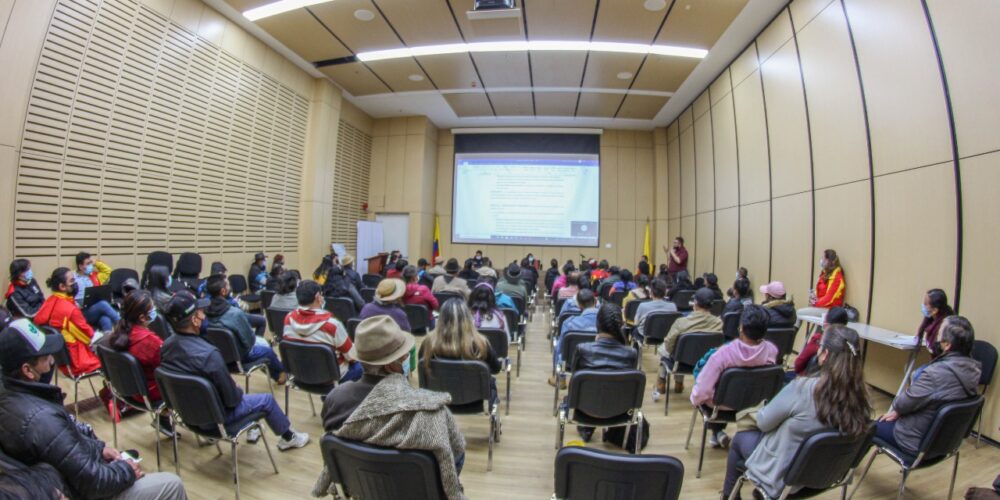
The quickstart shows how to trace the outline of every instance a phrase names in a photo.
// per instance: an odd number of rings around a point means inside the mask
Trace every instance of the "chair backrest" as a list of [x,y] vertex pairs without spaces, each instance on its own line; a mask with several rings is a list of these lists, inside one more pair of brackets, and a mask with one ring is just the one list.
[[426,306],[419,304],[404,304],[404,308],[412,332],[417,333],[426,333],[430,324],[430,313]]
[[265,309],[266,319],[269,328],[276,338],[281,339],[283,335],[285,317],[292,311],[284,309],[269,307]]
[[339,381],[341,377],[336,355],[331,345],[327,344],[299,342],[285,339],[279,343],[279,349],[284,366],[293,376],[296,384],[320,385],[332,385]]
[[[55,353],[53,355],[56,366],[66,367],[70,374],[73,376],[74,372],[68,350],[64,344],[63,348]],[[62,336],[62,333],[57,329],[48,325],[37,325],[46,335],[57,335]]]
[[183,252],[178,258],[176,266],[176,276],[179,278],[198,278],[202,270],[202,256],[199,254],[191,252]]
[[464,298],[461,294],[453,292],[434,292],[433,295],[440,305],[443,305],[447,300],[456,298],[464,301]]
[[793,351],[797,329],[794,327],[774,327],[767,329],[764,339],[770,342],[776,346],[778,350],[778,359],[781,360]]
[[573,362],[576,350],[580,344],[591,342],[595,341],[597,333],[593,332],[571,331],[561,335],[560,348],[560,357],[565,363],[567,371],[572,370]]
[[376,290],[375,288],[371,288],[366,286],[362,288],[359,292],[361,296],[365,303],[370,303],[374,301],[375,294]]
[[713,400],[715,407],[723,406],[738,412],[744,409],[755,406],[763,401],[772,399],[780,390],[784,383],[785,377],[784,371],[780,365],[769,365],[757,367],[732,367],[724,370],[717,385]]
[[108,281],[108,283],[111,287],[113,296],[119,297],[123,296],[122,286],[127,279],[133,278],[138,284],[140,277],[136,270],[128,268],[117,268],[111,271]]
[[507,358],[509,354],[509,342],[507,334],[504,330],[498,329],[479,329],[479,333],[483,335],[487,339],[498,358]]
[[679,290],[674,293],[672,301],[673,301],[679,311],[688,311],[692,310],[691,301],[693,300],[696,290]]
[[803,487],[819,490],[824,490],[843,481],[848,473],[857,466],[871,446],[876,427],[873,421],[865,432],[857,436],[845,435],[834,429],[827,429],[814,433],[799,445],[789,468],[785,474],[785,483],[790,486]]
[[205,340],[209,342],[219,350],[225,363],[229,365],[235,364],[241,361],[235,334],[229,330],[224,328],[213,328],[209,327],[204,335]]
[[371,288],[377,288],[378,284],[384,278],[380,275],[376,274],[364,274],[362,277],[362,282],[364,287]]
[[962,442],[970,433],[984,402],[984,397],[979,395],[972,398],[948,403],[939,407],[929,429],[921,441],[918,452],[924,453],[924,461],[942,456],[949,455],[959,448]]
[[651,299],[635,299],[626,304],[624,311],[624,316],[627,321],[634,321],[638,308],[641,304],[649,301]]
[[577,311],[572,311],[564,313],[559,315],[557,321],[557,327],[556,332],[561,332],[563,324],[567,320],[572,317],[579,316],[582,311],[576,310]]
[[431,359],[429,368],[422,359],[418,363],[418,375],[420,388],[449,393],[452,397],[452,405],[464,405],[477,402],[490,400],[490,374],[488,366],[484,362],[469,360]]
[[622,415],[634,409],[641,408],[645,389],[646,377],[643,371],[633,370],[581,370],[574,373],[570,381],[567,402],[569,408],[583,412],[593,418],[610,418]]
[[675,321],[683,316],[680,312],[671,312],[660,311],[649,313],[644,320],[643,333],[646,341],[662,342],[664,340]]
[[163,317],[158,315],[156,319],[149,323],[148,328],[164,341],[174,333],[172,328],[169,324]]
[[430,451],[389,449],[343,439],[327,432],[322,438],[321,445],[323,458],[333,482],[339,484],[353,497],[368,500],[437,500],[446,498],[441,481],[436,459]]
[[167,406],[177,412],[187,427],[212,428],[225,423],[225,415],[220,396],[208,380],[201,377],[181,373],[169,370],[161,366],[154,371],[155,378]]
[[514,303],[516,308],[522,315],[526,314],[526,303],[524,298],[518,296],[510,295],[511,298]]
[[722,333],[714,332],[689,332],[679,336],[672,356],[675,361],[685,366],[689,369],[693,368],[698,362],[710,349],[719,347],[724,343],[725,339]]
[[560,315],[563,306],[568,299],[569,298],[557,298],[555,302],[555,307],[554,311],[557,316]]
[[722,315],[723,327],[723,333],[726,339],[732,340],[738,338],[739,334],[739,329],[741,318],[741,311],[731,311],[733,312],[726,313]]
[[361,318],[350,318],[346,324],[347,331],[349,336],[353,341],[355,339],[355,335],[356,329],[362,320]]
[[169,275],[173,273],[174,265],[173,257],[171,253],[163,251],[155,251],[148,254],[144,266],[140,285],[144,288],[146,288],[147,284],[148,273],[151,267],[157,265],[161,265],[166,267]]
[[710,313],[718,317],[722,315],[726,304],[722,299],[716,299],[711,302],[710,307]]
[[261,300],[261,306],[264,310],[269,307],[276,293],[275,291],[266,289],[259,292]]
[[231,289],[231,293],[234,295],[240,295],[248,290],[248,284],[245,276],[238,274],[228,274],[228,279]]
[[353,300],[347,297],[325,297],[325,309],[333,314],[335,318],[344,323],[351,318],[357,316],[357,312]]
[[623,291],[615,291],[611,292],[608,298],[609,301],[621,307],[623,301],[625,297],[627,292]]
[[130,353],[115,350],[105,345],[98,345],[96,350],[102,365],[104,376],[107,380],[118,397],[127,398],[138,396],[149,396],[146,379],[140,364]]
[[579,500],[637,499],[676,500],[680,494],[684,473],[683,463],[676,458],[664,455],[640,455],[616,453],[591,448],[570,446],[559,449],[555,461],[555,498]]
[[423,275],[418,278],[418,284],[423,285],[429,288],[433,287],[433,278],[426,274]]
[[512,335],[516,334],[520,320],[520,316],[518,312],[514,309],[508,308],[500,308],[501,312],[504,314],[504,318],[507,328],[512,334]]
[[998,351],[993,345],[986,341],[982,340],[975,340],[970,357],[980,362],[981,366],[981,374],[979,384],[986,386],[990,384],[998,361]]

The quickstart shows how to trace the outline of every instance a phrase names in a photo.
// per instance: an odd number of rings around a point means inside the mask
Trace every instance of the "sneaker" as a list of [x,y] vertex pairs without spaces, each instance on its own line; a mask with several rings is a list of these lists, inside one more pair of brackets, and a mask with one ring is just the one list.
[[261,436],[261,432],[259,428],[253,428],[248,431],[247,436],[247,443],[255,444],[259,440]]
[[720,430],[717,434],[717,440],[720,446],[724,448],[728,449],[731,441],[731,439],[726,432]]
[[718,440],[718,436],[716,433],[712,433],[709,437],[709,444],[714,448],[719,448],[720,444]]
[[[566,379],[560,376],[559,381],[559,386],[560,390],[566,390],[568,385]],[[549,377],[548,382],[549,385],[555,387],[556,383],[556,376],[553,375]]]
[[595,429],[591,427],[580,427],[579,425],[577,429],[580,436],[584,443],[589,443],[591,440],[594,433]]
[[288,377],[287,372],[282,372],[279,376],[278,380],[276,381],[277,385],[282,386],[286,384],[287,382]]
[[293,430],[294,435],[291,440],[280,439],[277,446],[280,451],[283,451],[294,448],[301,448],[307,445],[310,440],[309,434],[304,432],[294,432]]
[[684,389],[684,384],[683,379],[679,379],[675,381],[674,388],[674,392],[677,393],[683,393]]
[[663,393],[659,392],[659,390],[658,389],[654,387],[652,393],[652,399],[654,403],[659,401],[664,395]]

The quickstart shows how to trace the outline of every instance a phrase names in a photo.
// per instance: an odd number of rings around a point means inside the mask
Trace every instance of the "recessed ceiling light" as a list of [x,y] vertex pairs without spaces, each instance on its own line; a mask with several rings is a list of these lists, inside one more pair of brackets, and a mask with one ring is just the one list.
[[357,59],[363,62],[420,56],[475,52],[553,51],[589,51],[618,53],[647,54],[695,58],[701,59],[707,55],[708,50],[676,46],[613,42],[529,40],[522,41],[459,43],[411,47],[356,53]]
[[423,75],[417,74],[410,74],[408,77],[409,80],[415,82],[423,81],[424,79]]
[[354,17],[359,20],[364,21],[369,21],[373,20],[375,16],[373,12],[369,10],[365,9],[359,9],[354,11]]
[[658,11],[664,9],[666,6],[666,0],[645,0],[644,4],[644,8],[649,11]]
[[632,78],[633,77],[633,73],[625,71],[617,73],[617,78],[621,80],[627,80]]
[[243,12],[244,17],[251,21],[255,21],[294,10],[310,6],[328,2],[333,0],[279,0]]

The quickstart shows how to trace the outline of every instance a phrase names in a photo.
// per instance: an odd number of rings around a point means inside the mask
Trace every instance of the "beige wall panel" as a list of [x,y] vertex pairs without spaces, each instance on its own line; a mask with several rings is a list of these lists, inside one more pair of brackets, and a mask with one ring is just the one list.
[[734,97],[739,165],[740,203],[745,204],[768,200],[770,191],[770,180],[768,150],[768,136],[762,90],[759,74],[755,72],[734,89]]
[[792,29],[790,21],[790,17],[787,10],[782,10],[771,23],[757,38],[758,58],[761,63],[767,60],[780,48],[792,38]]
[[841,262],[846,280],[846,299],[848,303],[857,308],[865,321],[869,299],[868,295],[871,255],[871,223],[869,185],[868,181],[861,181],[815,191],[815,213],[816,254],[810,257],[818,263],[822,250],[833,249],[837,252]]
[[677,140],[679,136],[679,120],[676,120],[667,126],[666,133],[666,137],[667,145]]
[[632,87],[633,89],[672,92],[676,91],[700,62],[700,59],[690,58],[658,56],[650,55],[640,69]]
[[527,30],[531,40],[583,40],[589,38],[596,6],[596,0],[551,0],[544,2],[531,2],[518,4],[525,12],[524,16],[527,22]]
[[696,207],[698,214],[715,209],[715,177],[713,151],[713,126],[711,115],[707,114],[696,120],[694,128],[695,133],[696,187]]
[[730,77],[730,72],[728,66],[716,79],[710,86],[711,103],[713,106],[726,96],[730,94],[732,89]]
[[636,74],[644,56],[637,54],[620,54],[601,52],[591,52],[587,61],[583,83],[584,88],[608,88],[627,89],[633,79],[620,79],[616,76],[622,72]]
[[[385,188],[385,212],[397,212],[410,211],[406,204],[408,200],[404,199],[404,178],[406,174],[408,161],[407,148],[408,135],[390,135],[386,143],[387,154],[386,172],[384,182]],[[408,190],[405,192],[413,192]]]
[[[629,266],[634,272],[634,264],[638,261],[638,257],[642,251],[641,242],[642,235],[645,227],[645,221],[625,220],[621,220],[617,222],[617,243],[613,243],[613,248],[609,250],[616,256],[612,260],[609,256],[609,262],[616,262],[623,266]],[[600,253],[603,255],[610,249],[602,248]],[[636,242],[636,235],[638,235],[640,240],[638,244]]]
[[[8,243],[0,245],[0,258],[4,262],[10,262],[14,257],[13,245],[14,227],[14,217],[10,216],[0,217],[0,233]],[[0,145],[0,179],[12,180],[16,178],[18,165],[17,160],[18,155],[16,150],[8,146]],[[16,182],[3,182],[0,191],[0,199],[4,200],[0,206],[0,213],[7,214],[14,214],[17,188]],[[5,275],[0,281],[5,285],[9,283]],[[41,272],[40,277],[45,275]]]
[[465,53],[459,54],[447,54],[417,57],[417,59],[427,75],[432,79],[439,89],[454,89],[478,87],[482,86],[471,59],[469,55]]
[[641,3],[628,0],[605,0],[600,3],[593,29],[592,40],[599,41],[630,42],[648,44],[652,42],[656,33],[666,14],[667,8],[657,12],[647,11]]
[[772,279],[782,281],[798,307],[808,307],[809,290],[811,286],[811,261],[816,259],[810,253],[812,234],[812,194],[807,192],[772,200],[773,214],[772,233]]
[[930,0],[929,5],[948,80],[958,139],[959,152],[962,157],[1000,149],[1000,138],[996,132],[1000,127],[1000,94],[995,87],[996,68],[1000,67],[1000,51],[993,50],[1000,45],[1000,31],[996,27],[996,20],[1000,18],[1000,3],[990,0],[964,1],[959,9],[946,0]]
[[492,116],[493,112],[489,101],[486,94],[473,93],[467,94],[444,94],[443,97],[449,104],[458,117],[474,116]]
[[683,237],[685,241],[685,246],[689,253],[688,270],[692,277],[692,281],[696,277],[698,262],[698,257],[697,248],[698,244],[697,233],[697,223],[695,215],[681,217],[680,232],[679,236]]
[[685,236],[682,234],[681,219],[679,218],[678,218],[668,220],[668,231],[664,238],[661,239],[661,243],[657,250],[659,256],[658,263],[667,263],[667,255],[663,250],[664,244],[668,249],[671,248],[673,239],[679,236]]
[[668,197],[668,209],[666,217],[670,219],[681,217],[681,182],[680,141],[676,140],[668,144],[667,149],[667,175]]
[[529,72],[527,52],[506,52],[474,53],[473,57],[483,81],[484,87],[527,87],[531,85]]
[[654,118],[667,102],[668,97],[629,94],[625,98],[616,118],[640,119],[649,120]]
[[[589,257],[596,256],[602,259],[608,259],[610,263],[613,261],[617,262],[617,256],[618,246],[615,244],[618,240],[620,228],[616,220],[601,218],[600,229],[600,246],[596,248],[589,248],[585,249],[581,248],[576,257],[581,253]],[[612,244],[611,248],[607,248],[608,243]],[[574,259],[575,262],[579,263],[578,259]]]
[[797,0],[792,2],[789,7],[791,14],[791,18],[797,32],[813,20],[814,17],[833,2],[833,0]]
[[[768,282],[770,249],[770,202],[764,202],[740,207],[739,223],[740,227],[740,245],[739,266],[748,268],[749,278],[755,288]],[[755,297],[760,295],[755,292]]]
[[488,95],[493,103],[497,116],[534,115],[534,108],[531,92],[492,92]]
[[952,159],[950,133],[946,105],[934,48],[921,4],[900,0],[869,2],[847,1],[848,13],[857,46],[857,51],[867,99],[867,112],[871,129],[871,143],[875,176]]
[[532,82],[535,87],[579,87],[582,78],[586,57],[586,52],[558,51],[536,51],[530,54],[532,75]]
[[681,3],[675,3],[666,22],[659,34],[656,43],[710,49],[729,26],[746,4],[746,0],[704,0],[697,2]]
[[463,40],[451,16],[447,3],[439,0],[393,0],[378,2],[378,6],[406,44],[412,46],[448,43],[458,43]]
[[[1000,160],[1000,152],[962,160],[962,166],[964,236],[961,311],[974,325],[977,340],[985,340],[996,346],[1000,344],[1000,333],[994,328],[995,306],[991,293],[985,292],[993,289],[993,282],[1000,273],[1000,261],[996,258],[995,250],[1000,244],[1000,233],[994,230],[983,230],[995,226],[996,217],[1000,212],[1000,199],[995,194],[995,186],[1000,185],[1000,169],[996,168]],[[989,395],[984,410],[984,434],[997,438],[996,425],[987,425],[1000,419],[1000,403],[993,393]],[[990,393],[997,392],[991,388]]]
[[794,44],[789,43],[780,49],[769,59],[762,64],[763,87],[767,109],[771,165],[772,195],[776,197],[811,190],[811,171],[808,128],[801,78]]
[[[656,218],[655,209],[655,192],[660,180],[665,180],[662,175],[658,180],[655,174],[654,158],[656,153],[653,148],[642,147],[635,149],[636,164],[635,181],[631,189],[635,202],[635,219],[640,220]],[[665,146],[656,146],[660,149]]]
[[618,109],[622,101],[624,96],[618,94],[588,93],[581,93],[575,116],[594,117],[613,117]]
[[833,3],[821,13],[797,35],[809,109],[812,140],[815,187],[820,188],[862,179],[868,177],[868,157],[862,101],[845,19],[839,3]]
[[681,194],[680,192],[681,210],[680,215],[684,216],[693,215],[697,212],[696,198],[697,194],[696,180],[695,143],[694,128],[690,128],[681,133],[680,166],[681,164],[680,179]]
[[713,133],[713,154],[715,161],[715,202],[717,208],[725,208],[739,206],[739,184],[735,118],[731,93],[728,93],[712,109]]
[[714,269],[719,278],[720,288],[727,289],[734,279],[737,266],[737,258],[739,239],[739,207],[735,207],[715,211],[715,256]]
[[614,146],[604,146],[607,135],[607,130],[602,137],[602,145],[600,151],[601,170],[600,173],[601,182],[600,191],[600,207],[599,211],[601,218],[618,219],[618,182],[619,161],[618,148]]
[[636,177],[636,148],[632,147],[618,147],[617,184],[617,190],[618,206],[617,217],[620,219],[636,219],[636,205],[635,188],[637,180]]
[[[653,150],[652,167],[654,179],[653,196],[653,213],[655,218],[661,218],[665,219],[669,217],[669,195],[670,191],[669,187],[668,146],[665,144],[656,144]],[[656,135],[660,137],[661,133]]]
[[206,7],[200,0],[175,0],[172,12],[170,18],[177,23],[192,32],[196,30],[201,17],[201,12]]
[[318,70],[333,79],[339,85],[351,94],[356,96],[386,93],[391,92],[389,88],[377,78],[377,76],[362,63],[349,63],[346,64],[322,67]]
[[[447,144],[442,144],[438,146],[438,151],[436,177],[435,212],[440,215],[448,215],[452,214],[453,192],[454,156],[454,149],[453,145]],[[443,232],[441,237],[444,238]]]
[[[377,61],[365,63],[371,71],[387,84],[395,92],[402,92],[428,90],[434,90],[433,85],[424,72],[413,58],[402,58],[398,59]],[[410,75],[416,75],[424,78],[419,81],[414,81],[409,78]]]
[[[917,314],[923,291],[933,288],[943,288],[951,297],[953,293],[956,260],[954,227],[956,216],[952,165],[948,163],[875,178],[876,213],[875,274],[874,278],[872,324],[899,331],[910,331],[919,321]],[[923,232],[913,229],[926,227],[943,228],[932,238],[927,238]],[[934,262],[918,273],[911,272],[916,262]]]
[[535,99],[535,111],[538,116],[573,116],[578,98],[579,93],[559,92],[536,92],[534,97]]
[[[164,17],[168,17],[173,7],[174,0],[140,0],[140,4],[144,5],[152,9]],[[268,2],[265,0],[231,0],[228,3],[234,6],[241,12],[250,8],[258,6]],[[238,3],[254,3],[251,7],[238,8]]]
[[[403,170],[402,175],[389,181],[393,186],[397,185],[402,201],[402,207],[404,211],[413,212],[423,211],[424,192],[421,188],[425,172],[423,170],[425,158],[424,154],[425,140],[423,136],[414,134],[405,136],[405,146]],[[394,137],[390,137],[390,146],[392,146]]]
[[222,39],[226,26],[229,22],[224,16],[211,7],[205,7],[202,12],[197,31],[199,36],[217,46],[221,45]]
[[255,23],[288,48],[308,61],[313,62],[342,57],[350,55],[350,51],[328,32],[325,27],[304,9],[297,10],[259,20]]
[[696,220],[697,228],[696,233],[697,241],[695,248],[697,253],[696,260],[697,267],[693,269],[693,277],[699,276],[707,272],[714,272],[714,264],[716,247],[715,244],[715,217],[716,213],[714,212],[701,213],[696,216]]
[[704,116],[710,109],[709,93],[707,89],[696,98],[691,107],[694,117],[696,121]]
[[693,114],[690,106],[679,115],[677,122],[678,124],[678,137],[679,133],[684,131],[688,128],[692,126],[693,122]]
[[[355,53],[377,50],[396,48],[402,44],[371,0],[338,0],[334,2],[322,3],[309,7],[310,11],[332,32]],[[357,20],[353,14],[357,9],[365,9],[375,14],[374,20],[368,21]]]
[[8,19],[23,20],[36,20],[36,22],[5,22],[6,29],[0,47],[0,60],[5,61],[4,77],[0,83],[0,118],[0,145],[20,148],[22,131],[26,111],[39,54],[46,33],[47,23],[37,21],[50,18],[56,0],[20,1],[15,3]]
[[738,86],[754,72],[759,66],[755,44],[750,44],[744,52],[734,60],[729,69],[731,76],[732,84],[734,88]]

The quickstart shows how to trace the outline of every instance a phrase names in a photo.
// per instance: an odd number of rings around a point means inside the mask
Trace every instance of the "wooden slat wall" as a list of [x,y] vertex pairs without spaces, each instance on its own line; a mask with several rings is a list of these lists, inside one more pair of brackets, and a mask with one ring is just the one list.
[[367,219],[367,214],[361,207],[368,201],[369,182],[372,148],[372,136],[343,119],[339,123],[334,172],[331,241],[342,244],[356,257],[357,221]]
[[45,40],[29,103],[18,174],[15,232],[15,255],[26,257],[64,257],[85,249],[103,255],[142,255],[158,249],[207,253],[247,253],[256,251],[297,252],[300,189],[310,100],[135,0],[59,0]]

